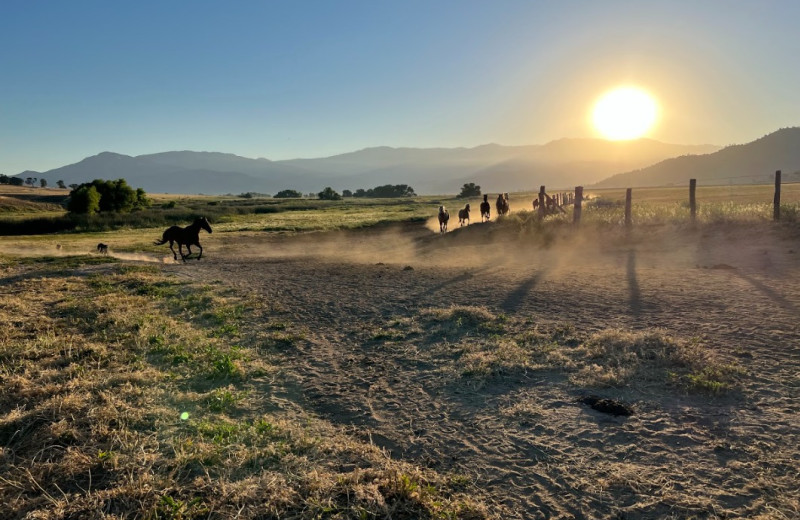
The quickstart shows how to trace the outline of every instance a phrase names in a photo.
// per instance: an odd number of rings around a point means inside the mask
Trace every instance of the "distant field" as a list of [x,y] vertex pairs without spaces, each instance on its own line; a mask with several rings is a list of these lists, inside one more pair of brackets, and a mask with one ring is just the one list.
[[68,190],[20,187],[8,185],[0,185],[0,214],[4,217],[14,213],[26,214],[35,213],[45,213],[56,215],[65,213],[61,204],[68,194]]
[[[433,220],[440,204],[446,205],[455,221],[456,211],[469,202],[472,208],[472,222],[478,221],[480,197],[458,199],[452,196],[431,196],[397,199],[347,199],[339,201],[325,201],[313,199],[281,199],[220,196],[152,194],[153,206],[148,210],[124,214],[107,214],[70,217],[61,205],[66,199],[66,190],[19,187],[3,185],[0,189],[0,235],[38,235],[59,232],[80,233],[100,233],[123,229],[140,231],[128,234],[144,233],[150,236],[171,225],[185,225],[198,216],[206,216],[219,232],[300,232],[359,228],[382,223],[428,220],[431,230],[437,226]],[[748,222],[772,219],[773,185],[745,186],[697,187],[698,222]],[[681,223],[688,219],[688,187],[633,189],[633,224]],[[625,189],[592,190],[587,188],[583,216],[585,224],[617,225],[622,220]],[[800,213],[800,184],[785,184],[782,189],[783,219],[795,221]],[[533,192],[510,193],[511,211],[520,215],[532,209],[531,202],[538,194]],[[566,207],[566,213],[547,219],[570,221],[572,208]],[[496,194],[489,194],[493,213]]]
[[[714,203],[719,202],[730,202],[743,204],[758,203],[771,203],[774,192],[774,185],[732,185],[730,186],[698,186],[696,193],[698,204],[706,202]],[[688,201],[689,185],[681,187],[646,188],[634,188],[632,194],[634,203],[643,202],[656,202],[663,203]],[[781,198],[783,203],[800,203],[800,182],[791,184],[783,184],[781,190]],[[624,201],[626,189],[611,189],[593,190],[589,189],[584,192],[590,196],[595,196],[607,199]]]

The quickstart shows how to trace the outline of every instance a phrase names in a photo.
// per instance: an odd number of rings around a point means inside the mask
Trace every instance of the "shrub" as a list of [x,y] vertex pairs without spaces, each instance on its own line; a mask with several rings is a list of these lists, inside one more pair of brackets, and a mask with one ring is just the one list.
[[340,200],[342,199],[341,195],[330,187],[326,187],[326,188],[317,194],[320,200]]
[[274,195],[274,198],[302,198],[302,193],[296,190],[287,189],[279,192]]
[[68,211],[72,213],[83,214],[92,214],[100,211],[100,203],[101,195],[94,186],[88,185],[81,185],[70,193],[70,198],[67,207]]
[[457,197],[460,198],[465,198],[477,196],[481,196],[481,187],[473,183],[465,183],[462,187],[461,191]]

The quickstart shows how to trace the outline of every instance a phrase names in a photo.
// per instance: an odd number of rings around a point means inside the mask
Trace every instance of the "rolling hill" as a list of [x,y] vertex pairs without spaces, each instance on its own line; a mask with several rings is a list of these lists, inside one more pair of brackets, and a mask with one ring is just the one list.
[[664,186],[674,184],[688,184],[689,179],[697,179],[698,184],[712,185],[719,184],[759,184],[772,182],[775,170],[782,170],[785,180],[800,181],[800,127],[792,127],[779,130],[747,144],[729,146],[710,154],[693,156],[684,156],[668,159],[648,167],[634,170],[612,176],[597,183],[594,187],[601,188],[641,187]]

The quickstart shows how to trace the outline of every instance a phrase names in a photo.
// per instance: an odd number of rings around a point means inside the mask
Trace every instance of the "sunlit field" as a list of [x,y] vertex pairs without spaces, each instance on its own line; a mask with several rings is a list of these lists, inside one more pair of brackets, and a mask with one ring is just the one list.
[[[785,282],[800,276],[799,185],[784,185],[781,223],[772,222],[772,186],[697,188],[698,222],[689,226],[688,188],[633,189],[633,230],[624,232],[624,190],[586,190],[581,225],[574,227],[572,209],[540,219],[531,206],[535,193],[510,193],[511,214],[497,219],[492,195],[492,222],[480,225],[479,198],[430,197],[333,201],[158,195],[149,211],[84,218],[71,231],[45,234],[47,224],[63,217],[35,188],[4,194],[6,220],[16,232],[35,222],[38,234],[0,237],[0,435],[0,517],[12,519],[125,518],[166,519],[268,518],[411,519],[794,517],[800,515],[797,468],[800,451],[800,358],[795,351],[800,288]],[[167,246],[152,244],[170,224],[186,225],[199,215],[209,216],[214,232],[200,234],[204,258],[175,261]],[[450,209],[450,232],[441,236],[435,214],[441,204]],[[457,210],[471,204],[471,225],[458,227]],[[109,256],[97,252],[98,241],[109,245]]]

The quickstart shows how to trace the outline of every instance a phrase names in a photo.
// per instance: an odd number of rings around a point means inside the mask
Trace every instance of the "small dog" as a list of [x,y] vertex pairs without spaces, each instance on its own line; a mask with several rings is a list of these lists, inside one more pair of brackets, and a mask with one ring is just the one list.
[[108,245],[107,245],[103,243],[99,243],[97,246],[97,250],[100,254],[105,255],[109,254],[108,253]]

